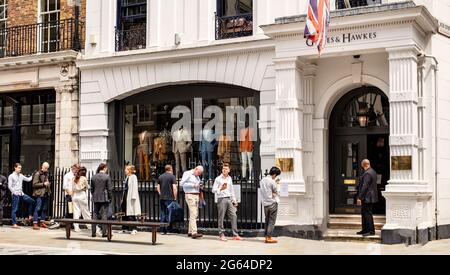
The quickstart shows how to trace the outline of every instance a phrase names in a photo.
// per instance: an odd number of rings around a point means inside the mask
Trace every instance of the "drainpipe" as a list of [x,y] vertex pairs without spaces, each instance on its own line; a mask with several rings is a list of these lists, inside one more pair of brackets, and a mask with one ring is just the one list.
[[438,239],[439,232],[438,231],[438,194],[437,196],[438,190],[438,177],[440,173],[439,170],[438,165],[439,139],[438,141],[439,133],[439,129],[438,125],[439,119],[438,114],[439,116],[439,109],[438,105],[439,93],[438,79],[439,63],[436,57],[427,55],[422,53],[420,57],[432,59],[434,62],[434,72],[435,106],[435,221],[436,239]]

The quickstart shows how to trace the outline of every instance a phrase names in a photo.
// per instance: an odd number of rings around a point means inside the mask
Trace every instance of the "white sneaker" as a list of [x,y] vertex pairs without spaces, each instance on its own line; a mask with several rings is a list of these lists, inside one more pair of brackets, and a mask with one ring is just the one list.
[[124,230],[120,230],[116,232],[119,234],[124,234],[128,233]]
[[81,232],[81,229],[80,228],[76,228],[75,227],[74,232]]
[[137,230],[132,230],[131,233],[131,235],[136,235],[137,234]]

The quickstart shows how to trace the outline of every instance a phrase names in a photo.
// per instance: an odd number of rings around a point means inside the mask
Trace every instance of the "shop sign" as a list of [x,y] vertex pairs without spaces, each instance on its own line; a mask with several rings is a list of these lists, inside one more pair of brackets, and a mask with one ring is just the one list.
[[292,172],[294,171],[293,162],[294,162],[293,158],[277,158],[276,161],[276,166],[279,167],[282,172]]
[[[362,32],[360,33],[344,33],[337,35],[331,35],[327,36],[327,44],[331,45],[336,44],[350,44],[356,42],[365,41],[369,41],[377,39],[379,33],[375,32]],[[308,46],[313,46],[312,42],[307,40],[306,42]]]
[[391,166],[393,171],[405,171],[412,170],[412,156],[394,156],[392,157],[391,158]]

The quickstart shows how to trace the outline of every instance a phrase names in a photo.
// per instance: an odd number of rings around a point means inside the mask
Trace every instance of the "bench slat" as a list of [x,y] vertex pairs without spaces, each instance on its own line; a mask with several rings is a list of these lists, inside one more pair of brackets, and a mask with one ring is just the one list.
[[55,222],[64,223],[68,223],[87,224],[108,225],[114,225],[131,226],[152,227],[160,227],[169,226],[169,223],[150,222],[128,221],[106,220],[108,221],[102,220],[86,220],[82,219],[78,220],[72,219],[56,219]]

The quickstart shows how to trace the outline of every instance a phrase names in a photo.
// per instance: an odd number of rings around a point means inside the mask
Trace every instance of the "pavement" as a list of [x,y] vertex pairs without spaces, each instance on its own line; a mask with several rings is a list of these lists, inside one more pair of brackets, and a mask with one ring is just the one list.
[[263,238],[250,238],[243,241],[236,241],[220,242],[216,236],[206,236],[201,239],[191,239],[184,235],[177,235],[173,234],[165,235],[158,234],[157,245],[151,246],[151,233],[145,232],[139,232],[135,235],[113,233],[112,243],[101,237],[91,238],[89,229],[78,233],[72,232],[72,238],[69,240],[65,238],[65,231],[61,229],[50,230],[46,229],[35,231],[28,227],[23,227],[19,229],[13,229],[8,226],[0,227],[0,254],[53,255],[69,254],[84,255],[128,254],[161,255],[273,255],[305,255],[379,255],[383,254],[406,255],[428,254],[432,255],[443,254],[450,255],[450,240],[444,240],[431,242],[425,245],[383,245],[375,243],[359,242],[315,241],[284,237],[278,238],[279,243],[271,245],[263,243]]

